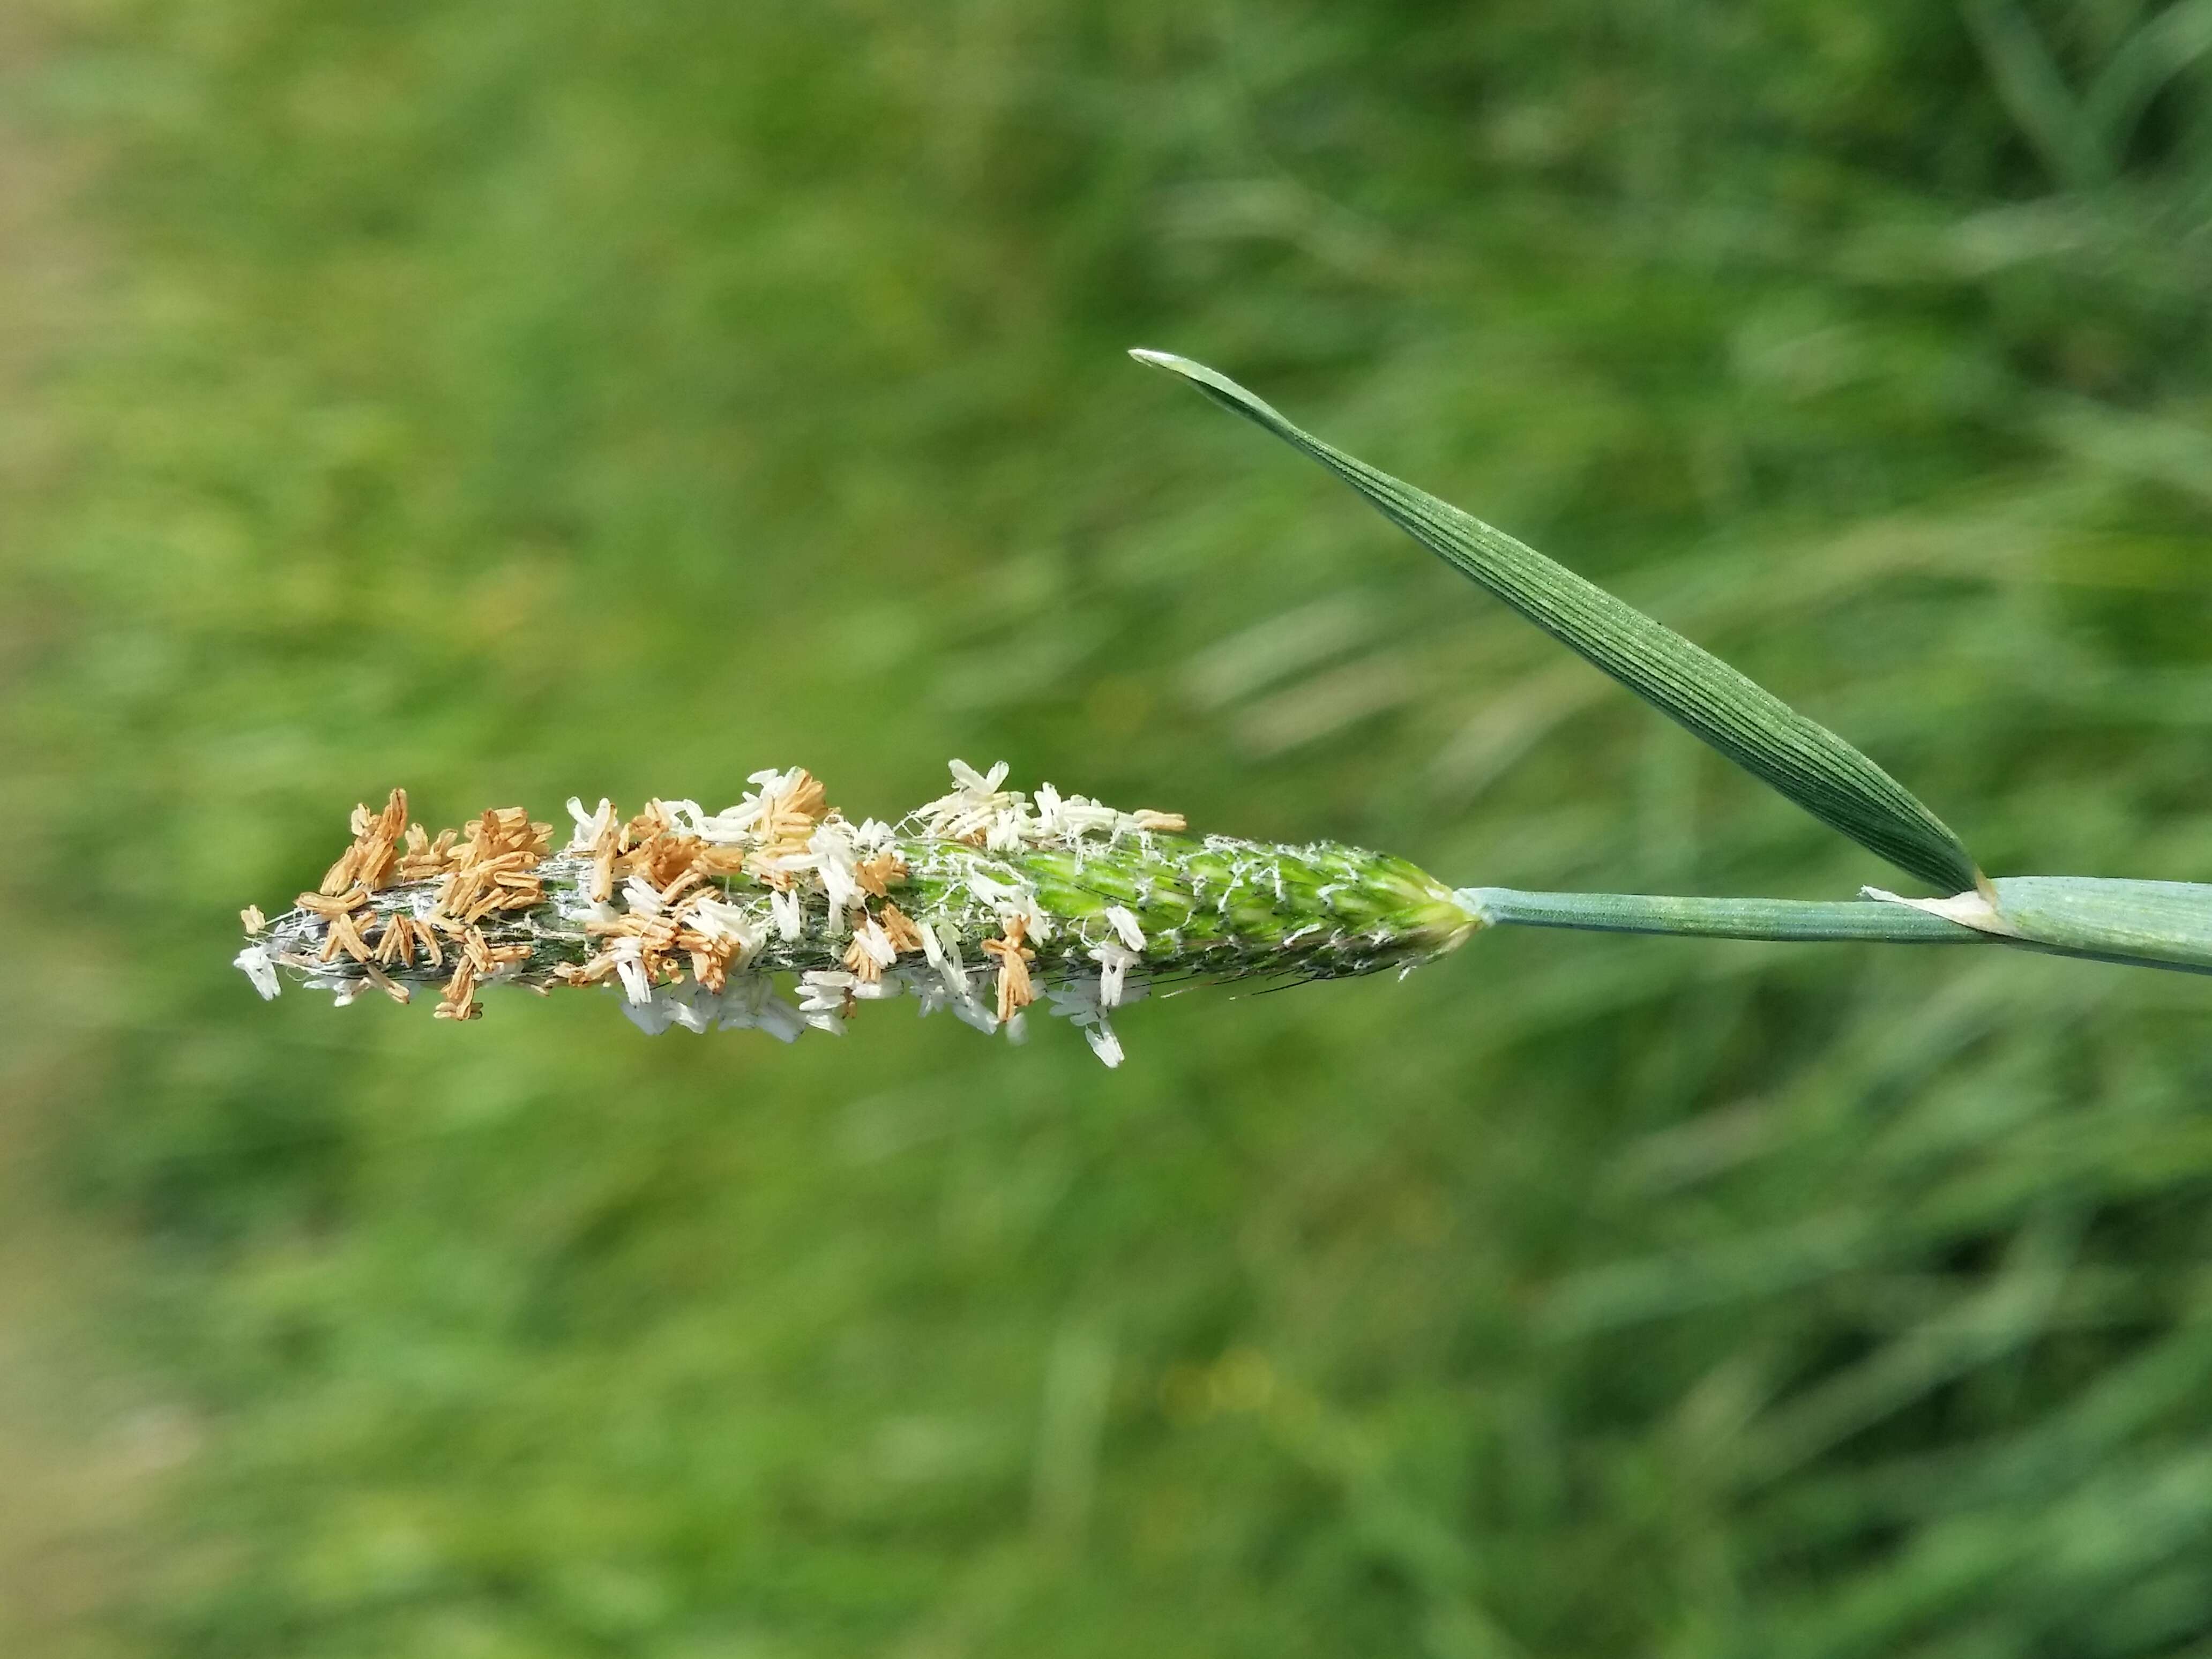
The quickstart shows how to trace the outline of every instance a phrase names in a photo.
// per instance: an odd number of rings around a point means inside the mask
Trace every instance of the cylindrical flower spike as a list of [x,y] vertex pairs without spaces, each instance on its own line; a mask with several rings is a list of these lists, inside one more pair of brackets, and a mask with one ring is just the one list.
[[[1455,947],[1483,922],[1449,889],[1406,861],[1327,842],[1291,847],[1187,834],[1177,815],[1115,810],[1080,796],[1004,790],[1004,763],[984,775],[954,761],[952,791],[892,823],[845,819],[805,770],[760,772],[739,804],[711,814],[690,800],[655,801],[626,823],[604,799],[594,811],[569,802],[575,830],[563,852],[551,853],[551,828],[509,808],[434,839],[407,822],[405,795],[396,791],[382,813],[356,810],[353,842],[315,892],[270,923],[246,911],[250,942],[237,961],[265,997],[277,994],[281,968],[346,1001],[373,988],[405,1002],[416,984],[441,988],[440,1018],[474,1018],[483,987],[615,986],[641,1029],[757,1027],[788,1041],[810,1026],[836,1033],[860,1003],[912,994],[925,1014],[944,1006],[986,1031],[1018,1024],[1041,990],[1051,1012],[1072,1018],[1109,1066],[1121,1059],[1110,1012],[1164,978],[1338,977],[1416,965]],[[783,996],[777,975],[795,981],[796,1004]]]

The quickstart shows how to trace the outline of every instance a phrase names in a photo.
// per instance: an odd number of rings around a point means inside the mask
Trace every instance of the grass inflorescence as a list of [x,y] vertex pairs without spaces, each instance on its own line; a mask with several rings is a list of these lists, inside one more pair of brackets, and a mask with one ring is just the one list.
[[240,967],[270,997],[285,969],[344,1003],[373,988],[405,1003],[419,984],[439,988],[438,1017],[464,1022],[481,1015],[480,988],[616,987],[641,1030],[758,1028],[788,1042],[810,1028],[837,1034],[862,1003],[912,995],[925,1015],[944,1007],[979,1029],[1019,1036],[1024,1009],[1039,1002],[1078,1024],[1108,1066],[1122,1058],[1109,1013],[1164,979],[1224,978],[1321,979],[1410,967],[1455,946],[1480,923],[1446,886],[1403,860],[1328,842],[1292,846],[1188,834],[1180,814],[1121,811],[1079,795],[1006,790],[1003,762],[985,775],[955,760],[951,792],[891,823],[846,817],[805,769],[756,772],[753,791],[722,811],[660,799],[625,821],[610,801],[568,803],[574,831],[556,854],[551,825],[507,807],[434,837],[409,820],[405,793],[395,789],[381,811],[356,808],[350,842],[315,890],[270,923],[249,908]]

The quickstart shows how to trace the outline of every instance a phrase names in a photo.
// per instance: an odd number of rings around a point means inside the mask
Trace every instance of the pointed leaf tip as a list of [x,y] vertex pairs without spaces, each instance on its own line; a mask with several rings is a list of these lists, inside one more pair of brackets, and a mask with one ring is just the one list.
[[1250,404],[1273,414],[1272,409],[1229,378],[1197,362],[1170,353],[1144,348],[1132,348],[1128,354],[1138,362],[1186,379],[1212,398],[1232,408]]
[[1977,887],[1984,878],[1954,833],[1922,802],[1845,739],[1804,716],[1712,654],[1506,533],[1312,436],[1230,378],[1199,362],[1141,349],[1131,355],[1191,381],[1204,395],[1272,433],[1328,469],[1419,543],[1732,761],[1832,828],[1948,895]]

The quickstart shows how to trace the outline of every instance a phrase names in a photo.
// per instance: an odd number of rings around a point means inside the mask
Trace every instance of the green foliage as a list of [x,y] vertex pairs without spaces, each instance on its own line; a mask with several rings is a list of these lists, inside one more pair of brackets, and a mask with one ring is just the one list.
[[1865,847],[1958,895],[1932,906],[1869,889],[1866,897],[1916,908],[1910,919],[1860,903],[1643,896],[1612,894],[1534,895],[1471,889],[1485,919],[1621,931],[1790,940],[1850,939],[1955,942],[1963,925],[2008,943],[2118,963],[2212,972],[2212,884],[2073,877],[2013,878],[1992,885],[1952,833],[1929,809],[1851,744],[1669,629],[1492,526],[1315,438],[1220,373],[1177,356],[1139,349],[1132,356],[1187,379],[1208,397],[1322,463],[1425,546],[1782,795]]
[[1170,355],[1139,349],[1133,356],[1184,377],[1212,399],[1322,463],[1425,546],[1778,792],[1869,849],[1950,893],[1973,887],[1980,874],[1959,840],[1923,804],[1850,744],[1665,626],[1498,529],[1316,439],[1218,372]]
[[[1606,939],[1502,928],[1409,981],[1147,1001],[1111,1074],[1068,1042],[995,1051],[944,1022],[880,1021],[842,1042],[661,1037],[520,997],[458,1034],[416,1009],[258,1001],[227,964],[240,902],[313,883],[351,804],[404,781],[425,819],[571,793],[724,795],[758,766],[805,763],[855,812],[921,798],[955,752],[1247,836],[1387,847],[1456,882],[1832,896],[1881,869],[1425,560],[1324,479],[1255,464],[1249,437],[1128,367],[1129,342],[1171,339],[1696,639],[1922,787],[1988,867],[2212,879],[2209,277],[2212,114],[2196,58],[2104,126],[2108,183],[2062,173],[1973,25],[1923,1],[1340,6],[1296,0],[808,7],[55,3],[51,50],[9,84],[26,141],[87,159],[32,381],[10,390],[6,630],[19,1032],[10,1067],[68,1139],[48,1178],[131,1253],[112,1340],[155,1376],[191,1450],[112,1571],[117,1640],[159,1654],[1500,1653],[2149,1655],[2209,1635],[2212,1078],[2201,981],[1999,951]],[[2014,5],[2075,109],[2164,8]]]

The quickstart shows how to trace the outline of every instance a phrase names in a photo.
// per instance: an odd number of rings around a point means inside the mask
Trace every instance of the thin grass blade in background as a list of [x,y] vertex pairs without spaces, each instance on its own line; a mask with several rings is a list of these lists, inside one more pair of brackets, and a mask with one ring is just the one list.
[[2009,0],[1967,0],[1962,10],[2006,106],[2062,187],[2086,191],[2109,181],[2114,172],[2113,158],[2102,133],[2080,107],[2033,23]]
[[2173,81],[2212,51],[2212,0],[2181,0],[2136,27],[2114,51],[2087,89],[2081,103],[2083,121],[2112,155],[2124,153],[2155,98]]
[[1499,530],[1337,449],[1296,427],[1272,407],[1217,371],[1170,354],[1138,349],[1137,360],[1181,375],[1215,401],[1257,423],[1328,467],[1423,544],[1747,771],[1858,843],[1949,894],[1976,887],[1978,868],[1954,834],[1912,793],[1842,738],[1797,712],[1710,653]]

